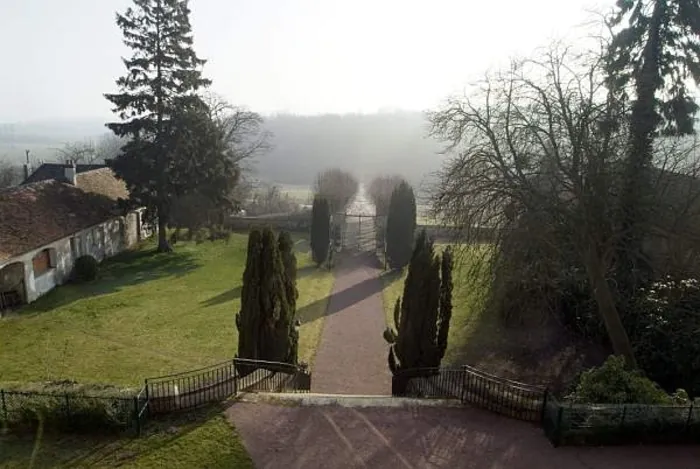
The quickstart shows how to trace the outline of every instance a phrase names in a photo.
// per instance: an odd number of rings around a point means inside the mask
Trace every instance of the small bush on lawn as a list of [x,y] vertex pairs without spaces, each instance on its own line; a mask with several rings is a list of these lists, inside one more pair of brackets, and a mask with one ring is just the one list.
[[194,239],[196,244],[201,244],[205,242],[209,236],[209,230],[205,228],[200,228],[195,232]]
[[93,257],[89,255],[85,255],[77,258],[74,267],[74,271],[75,279],[80,282],[85,282],[94,280],[97,276],[99,268],[98,261]]
[[610,356],[603,365],[583,372],[573,394],[568,397],[574,401],[580,403],[603,404],[644,404],[648,405],[673,404],[675,400],[670,396],[654,382],[643,376],[639,372],[627,369],[623,356]]

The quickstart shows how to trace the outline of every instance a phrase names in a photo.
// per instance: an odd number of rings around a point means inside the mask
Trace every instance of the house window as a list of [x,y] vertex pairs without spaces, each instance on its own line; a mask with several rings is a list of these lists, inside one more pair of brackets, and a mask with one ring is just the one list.
[[37,277],[47,272],[55,267],[55,250],[47,248],[39,252],[33,259],[33,266],[34,276]]

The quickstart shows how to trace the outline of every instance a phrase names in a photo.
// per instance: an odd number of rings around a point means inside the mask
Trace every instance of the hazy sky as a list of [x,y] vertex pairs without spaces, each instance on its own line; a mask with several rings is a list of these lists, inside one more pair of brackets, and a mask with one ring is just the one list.
[[[209,0],[190,0],[195,46],[199,56],[209,60],[203,72],[214,81],[213,90],[236,104],[246,105],[260,113],[289,112],[308,114],[324,112],[371,112],[386,108],[428,109],[490,67],[506,61],[514,54],[528,52],[557,36],[562,36],[576,26],[592,18],[586,9],[611,6],[612,0]],[[110,117],[110,108],[102,93],[115,91],[114,79],[125,71],[119,57],[128,54],[114,20],[116,10],[123,11],[130,0],[0,0],[0,42],[4,58],[0,73],[0,122],[63,118]]]

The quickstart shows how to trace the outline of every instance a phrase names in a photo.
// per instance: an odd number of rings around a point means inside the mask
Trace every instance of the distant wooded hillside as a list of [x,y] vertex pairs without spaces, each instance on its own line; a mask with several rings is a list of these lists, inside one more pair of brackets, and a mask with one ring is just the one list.
[[[399,173],[417,186],[440,167],[442,157],[438,154],[442,145],[426,136],[428,129],[424,114],[419,112],[398,111],[389,113],[305,116],[281,115],[266,117],[265,128],[273,133],[273,149],[250,164],[259,179],[276,183],[305,185],[311,184],[316,173],[324,168],[337,167],[351,171],[361,180],[368,180],[380,173]],[[24,162],[26,148],[34,158],[51,161],[57,158],[56,149],[69,142],[97,139],[107,132],[101,119],[73,121],[0,124],[0,158],[16,163]]]

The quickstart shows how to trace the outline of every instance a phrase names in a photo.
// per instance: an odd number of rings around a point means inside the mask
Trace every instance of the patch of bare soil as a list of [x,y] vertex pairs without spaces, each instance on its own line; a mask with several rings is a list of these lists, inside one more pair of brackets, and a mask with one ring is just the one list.
[[477,325],[463,351],[458,354],[455,363],[465,363],[481,369],[494,375],[530,384],[544,385],[555,391],[565,391],[581,371],[601,364],[609,353],[603,346],[585,341],[576,337],[558,324],[552,322],[536,324],[526,324],[519,327],[504,327],[491,320]]

